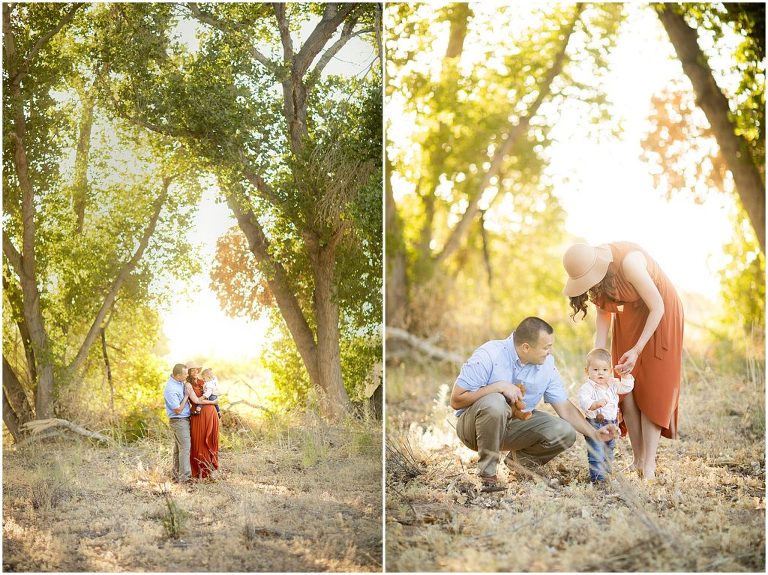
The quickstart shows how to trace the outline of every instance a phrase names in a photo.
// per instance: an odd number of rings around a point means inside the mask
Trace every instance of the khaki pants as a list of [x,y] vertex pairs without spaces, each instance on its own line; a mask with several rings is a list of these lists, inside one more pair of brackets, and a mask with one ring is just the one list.
[[460,416],[457,423],[457,433],[460,439],[466,446],[479,453],[478,474],[485,476],[495,476],[501,451],[514,451],[517,463],[530,468],[545,463],[574,444],[576,437],[576,430],[566,421],[534,409],[532,417],[525,421],[512,419],[512,410],[501,393],[492,393],[479,399]]
[[191,477],[191,461],[190,457],[191,445],[191,438],[189,417],[185,418],[170,418],[169,422],[175,438],[174,444],[173,463],[173,479],[180,482],[188,481]]

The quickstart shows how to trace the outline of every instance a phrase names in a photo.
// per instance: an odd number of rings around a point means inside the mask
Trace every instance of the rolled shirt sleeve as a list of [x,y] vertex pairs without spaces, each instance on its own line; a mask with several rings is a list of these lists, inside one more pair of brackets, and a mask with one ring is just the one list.
[[468,391],[475,391],[489,384],[493,365],[491,357],[486,350],[478,349],[473,354],[463,365],[455,384]]
[[554,357],[551,355],[547,357],[543,366],[546,370],[548,378],[548,382],[545,390],[543,396],[545,403],[552,404],[556,404],[568,401],[568,395],[559,373],[554,363]]

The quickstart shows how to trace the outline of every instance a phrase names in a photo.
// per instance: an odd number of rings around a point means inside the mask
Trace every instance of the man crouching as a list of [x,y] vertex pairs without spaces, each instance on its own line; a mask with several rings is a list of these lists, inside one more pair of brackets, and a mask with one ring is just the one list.
[[[586,422],[582,414],[570,401],[551,354],[554,341],[554,330],[548,323],[538,317],[528,317],[522,321],[508,339],[489,341],[478,348],[463,366],[452,390],[451,407],[456,409],[458,437],[466,446],[479,453],[478,474],[485,489],[493,489],[497,483],[496,471],[501,451],[509,451],[504,463],[514,470],[517,466],[532,472],[571,446],[576,441],[576,431],[597,441],[608,441],[616,435],[612,426],[596,430]],[[512,406],[521,399],[533,415],[525,420],[512,418]],[[542,398],[551,405],[559,418],[534,409]],[[524,383],[525,394],[517,387],[515,383]]]

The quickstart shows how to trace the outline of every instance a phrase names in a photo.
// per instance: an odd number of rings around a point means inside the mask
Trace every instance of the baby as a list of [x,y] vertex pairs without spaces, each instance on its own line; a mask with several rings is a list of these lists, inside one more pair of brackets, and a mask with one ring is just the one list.
[[[213,373],[211,368],[206,368],[201,372],[201,376],[204,382],[202,398],[213,401],[217,399],[219,394],[218,383],[218,379]],[[220,410],[218,404],[214,404],[219,418],[221,417]],[[202,406],[197,405],[196,411],[199,412]]]
[[[588,378],[587,382],[580,387],[578,395],[579,406],[586,412],[587,421],[596,429],[610,425],[617,426],[619,394],[626,394],[634,388],[634,378],[630,374],[619,379],[613,377],[610,352],[601,348],[595,348],[587,354],[585,372]],[[590,480],[594,482],[605,481],[611,470],[613,460],[614,438],[607,442],[593,440],[587,437]]]

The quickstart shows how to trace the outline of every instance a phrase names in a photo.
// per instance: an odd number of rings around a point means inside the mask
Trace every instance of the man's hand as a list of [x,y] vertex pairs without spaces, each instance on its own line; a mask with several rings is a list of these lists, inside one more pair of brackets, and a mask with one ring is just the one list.
[[503,394],[508,404],[513,405],[518,399],[523,400],[523,394],[519,388],[510,382],[502,381],[493,383],[492,385],[497,387],[496,391]]

